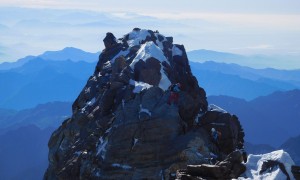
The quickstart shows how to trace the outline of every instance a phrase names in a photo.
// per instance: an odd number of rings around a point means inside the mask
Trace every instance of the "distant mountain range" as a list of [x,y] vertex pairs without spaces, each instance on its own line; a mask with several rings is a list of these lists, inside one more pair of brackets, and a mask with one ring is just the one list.
[[40,58],[36,58],[29,61],[20,67],[11,69],[10,70],[0,71],[0,84],[3,85],[0,90],[0,108],[11,109],[21,109],[34,107],[38,104],[54,101],[73,101],[77,96],[80,91],[85,84],[90,74],[94,71],[95,63],[89,63],[81,61],[80,62],[66,61],[51,61]]
[[299,156],[300,148],[300,134],[299,136],[293,137],[289,139],[283,144],[279,147],[281,148],[288,152],[291,156],[295,162],[295,164],[300,165],[300,154]]
[[199,62],[213,61],[216,62],[220,63],[225,62],[228,64],[235,63],[233,64],[238,64],[244,66],[259,68],[267,68],[271,67],[279,69],[286,69],[286,68],[290,69],[291,65],[295,65],[293,66],[299,68],[299,56],[297,55],[269,55],[271,56],[263,55],[247,55],[249,56],[223,52],[213,51],[211,50],[201,49],[199,50],[194,50],[187,53],[190,61]]
[[230,63],[242,61],[242,60],[246,58],[244,56],[231,53],[221,52],[213,51],[211,50],[202,49],[198,50],[188,51],[188,57],[190,61],[199,62],[211,61],[220,62],[226,62],[226,61]]
[[206,61],[202,63],[192,62],[190,62],[191,66],[195,68],[195,70],[206,70],[215,71],[219,72],[222,71],[222,73],[232,75],[237,75],[243,78],[251,80],[259,80],[263,81],[263,79],[273,79],[279,81],[286,81],[293,85],[300,86],[300,78],[299,80],[300,73],[300,69],[296,70],[283,70],[271,68],[260,69],[256,69],[231,63],[230,64],[211,61]]
[[0,134],[3,134],[8,131],[16,129],[23,126],[34,125],[42,129],[44,129],[50,127],[58,127],[61,123],[64,120],[71,115],[71,105],[73,105],[69,102],[50,102],[45,104],[41,104],[31,109],[26,109],[18,111],[14,110],[0,109]]
[[209,62],[200,63],[190,62],[191,67],[194,74],[198,80],[200,85],[205,89],[208,95],[226,95],[240,98],[250,100],[260,96],[267,95],[273,92],[278,91],[282,91],[295,89],[300,88],[300,70],[289,70],[263,69],[255,69],[234,64],[216,63],[217,62],[207,61]]
[[280,92],[276,92],[271,94],[267,96],[259,97],[251,101],[245,101],[245,100],[227,96],[212,96],[208,97],[209,103],[217,104],[221,106],[221,107],[238,116],[241,122],[246,133],[246,141],[256,144],[268,144],[274,147],[277,147],[287,140],[288,138],[296,136],[300,134],[300,122],[299,124],[300,116],[300,90],[291,90],[293,91]]
[[98,60],[99,53],[91,53],[83,51],[83,50],[71,47],[67,47],[59,51],[47,51],[40,55],[36,56],[29,56],[22,58],[15,62],[5,62],[0,64],[0,70],[8,70],[14,68],[20,67],[30,61],[38,58],[46,60],[57,61],[65,61],[69,60],[75,62],[83,61],[86,62],[90,63],[97,62]]
[[34,108],[19,111],[13,110],[0,109],[0,153],[0,179],[22,179],[27,180],[38,179],[42,179],[46,168],[48,164],[47,156],[48,152],[48,148],[47,144],[51,134],[65,119],[71,115],[71,103],[67,102],[50,102],[45,104],[39,105]]
[[245,144],[245,149],[248,154],[263,154],[280,149],[282,149],[288,153],[292,158],[296,165],[300,165],[300,154],[299,156],[300,148],[300,134],[299,136],[293,137],[290,138],[281,145],[278,147],[273,147],[267,144],[254,144],[247,142]]
[[41,55],[37,56],[39,57],[46,60],[62,61],[66,60],[70,60],[76,62],[81,61],[90,62],[88,63],[96,62],[98,61],[98,57],[100,53],[92,53],[86,52],[82,50],[75,48],[71,47],[67,47],[60,51],[47,51]]
[[[88,78],[93,71],[98,58],[98,53],[88,53],[75,48],[66,48],[60,51],[50,51],[36,57],[29,56],[13,63],[0,63],[0,84],[4,84],[0,90],[0,108],[13,109],[18,109],[31,108],[39,104],[54,101],[72,101],[75,99]],[[260,96],[267,95],[276,91],[284,91],[300,88],[300,70],[255,69],[234,64],[217,63],[212,61],[202,63],[190,62],[193,73],[199,81],[200,86],[204,87],[208,95],[226,95],[248,100],[251,100]],[[218,55],[223,55],[225,59],[228,55],[222,53],[214,52]]]

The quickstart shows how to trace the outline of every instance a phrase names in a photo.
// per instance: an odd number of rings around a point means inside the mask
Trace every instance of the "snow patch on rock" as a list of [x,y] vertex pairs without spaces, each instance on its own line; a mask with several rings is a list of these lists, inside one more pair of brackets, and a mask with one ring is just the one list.
[[132,167],[128,165],[124,164],[121,164],[116,163],[112,164],[112,168],[113,167],[121,168],[125,170],[129,170],[133,168]]
[[134,138],[134,142],[133,146],[137,145],[136,144],[139,140],[140,139]]
[[140,105],[140,112],[138,113],[145,113],[149,115],[150,116],[151,116],[151,112],[147,109],[142,107],[142,105]]
[[208,111],[215,111],[225,113],[227,113],[227,111],[218,106],[214,104],[210,104],[209,106],[208,104]]
[[158,85],[161,89],[165,91],[170,87],[171,83],[170,81],[164,72],[163,67],[161,64],[161,69],[160,71],[161,75],[161,79],[159,85]]
[[194,121],[196,124],[200,123],[202,116],[206,113],[198,113],[194,120]]
[[133,138],[133,141],[131,149],[135,149],[134,148],[138,142],[140,140],[137,138]]
[[161,68],[160,72],[161,74],[161,78],[160,82],[158,86],[164,91],[168,89],[168,88],[171,84],[170,80],[169,80],[164,71],[163,68],[162,62],[165,62],[169,64],[161,48],[156,45],[153,41],[149,41],[151,42],[147,42],[141,46],[141,47],[138,51],[136,56],[131,63],[130,66],[133,70],[136,63],[141,60],[144,61],[145,61],[151,57],[152,57],[160,61]]
[[128,55],[129,51],[130,52],[129,50],[125,50],[125,51],[122,50],[109,61],[112,63],[114,63],[116,59],[122,56],[126,57],[124,56]]
[[135,80],[130,79],[129,83],[135,87],[133,90],[133,93],[140,93],[142,90],[152,88],[150,87],[154,87],[153,86],[147,83],[134,81]]
[[172,50],[172,56],[182,56],[183,52],[175,45],[173,45]]
[[108,128],[105,132],[105,134],[111,133],[110,132],[112,129],[112,127]]
[[96,103],[96,99],[94,96],[90,101],[89,100],[81,110],[82,114],[83,113],[85,112],[87,107],[90,106],[94,105],[95,101]]
[[[155,37],[157,38],[156,43],[161,50],[164,50],[163,42],[167,41],[166,37],[158,33],[155,33]],[[163,39],[163,40],[160,41],[159,38],[160,37],[164,38]]]
[[149,36],[151,36],[151,35],[148,30],[143,29],[141,30],[133,30],[133,31],[129,33],[129,38],[127,42],[130,47],[132,47],[138,45],[143,41]]
[[77,156],[79,156],[83,153],[81,151],[77,151],[73,153]]
[[264,162],[268,160],[272,160],[277,161],[283,163],[291,179],[295,179],[292,173],[291,172],[291,166],[295,164],[294,163],[289,154],[286,152],[282,150],[278,150],[266,154],[254,155],[250,154],[248,157],[248,160],[246,164],[245,164],[247,168],[246,173],[245,171],[246,178],[239,178],[239,180],[249,179],[267,179],[278,180],[287,179],[286,175],[281,171],[279,167],[275,167],[271,172],[267,171],[261,174],[259,174],[260,171]]
[[95,103],[96,99],[94,96],[87,104],[89,106],[91,106]]
[[106,69],[111,68],[111,62],[109,61],[105,62],[103,65],[103,69]]
[[145,61],[151,57],[152,57],[160,61],[161,62],[166,61],[168,64],[167,59],[164,55],[163,51],[152,41],[149,42],[147,42],[141,46],[141,47],[138,51],[136,57],[135,57],[130,65],[131,68],[134,69],[134,65],[140,60],[141,60]]
[[106,149],[106,145],[107,147],[108,142],[107,138],[103,139],[103,137],[100,137],[99,139],[99,143],[97,151],[97,155],[99,155],[103,158],[101,159],[105,159]]

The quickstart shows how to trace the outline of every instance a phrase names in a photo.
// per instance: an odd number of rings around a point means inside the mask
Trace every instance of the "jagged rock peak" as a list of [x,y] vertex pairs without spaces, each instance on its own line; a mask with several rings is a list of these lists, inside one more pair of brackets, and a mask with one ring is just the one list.
[[[135,76],[136,81],[147,83],[151,85],[158,86],[165,91],[172,83],[179,81],[173,73],[175,72],[172,68],[178,64],[183,68],[183,71],[177,72],[176,73],[191,73],[186,54],[184,47],[180,45],[173,44],[173,38],[164,36],[157,31],[146,30],[144,29],[134,28],[133,31],[127,34],[122,38],[116,40],[115,36],[111,33],[107,33],[106,37],[104,39],[105,48],[101,57],[100,55],[99,63],[97,67],[99,71],[101,71],[104,63],[114,63],[117,58],[123,57],[133,71],[135,71],[135,75],[140,70],[140,66],[144,66],[143,69],[151,69],[156,68],[160,66],[160,72],[156,72],[155,76],[150,78],[143,74],[139,76]],[[167,67],[167,71],[163,70]],[[144,62],[140,62],[141,59]],[[160,76],[156,75],[160,73]],[[135,66],[137,69],[136,71]]]
[[[208,108],[205,91],[198,84],[197,80],[192,74],[184,47],[173,43],[173,38],[164,36],[157,31],[136,28],[118,40],[111,32],[103,39],[105,48],[99,56],[99,60],[93,75],[88,79],[87,83],[72,106],[73,112],[72,117],[66,120],[52,135],[49,141],[49,166],[43,179],[168,179],[175,176],[178,169],[183,169],[189,164],[196,164],[209,163],[212,157],[217,157],[220,161],[237,148],[243,148],[244,134],[237,117],[219,109],[216,105]],[[168,105],[171,95],[169,86],[176,83],[181,83],[178,103]],[[217,142],[211,139],[211,128],[213,128],[222,133],[222,138]]]
[[120,82],[124,85],[130,84],[133,88],[133,92],[138,93],[143,90],[153,87],[158,87],[165,92],[171,84],[180,83],[187,97],[193,99],[195,108],[187,104],[183,105],[182,106],[180,114],[190,114],[183,117],[186,121],[194,119],[199,111],[206,111],[207,109],[206,93],[200,86],[199,88],[196,78],[192,75],[184,45],[173,44],[173,37],[166,37],[157,31],[135,28],[130,32],[117,40],[112,33],[108,33],[104,39],[105,48],[100,55],[94,76],[109,76],[110,78],[106,77],[112,82],[111,85],[121,85]]

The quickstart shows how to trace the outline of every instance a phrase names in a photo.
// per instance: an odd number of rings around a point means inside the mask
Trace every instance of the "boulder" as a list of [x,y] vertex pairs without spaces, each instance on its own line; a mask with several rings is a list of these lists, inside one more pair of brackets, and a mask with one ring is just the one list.
[[242,128],[238,119],[237,116],[229,114],[229,113],[222,111],[218,111],[214,109],[206,112],[199,119],[199,126],[200,126],[207,130],[208,133],[211,133],[211,129],[213,128],[220,132],[220,136],[217,143],[218,148],[220,152],[224,154],[228,154],[232,152],[236,149],[243,149],[244,139],[245,134],[244,133],[243,128]]
[[143,60],[137,61],[139,62],[135,64],[134,72],[134,76],[136,80],[140,81],[153,85],[158,86],[159,83],[161,78],[161,74],[160,69],[161,71],[161,66],[160,62],[156,59],[152,57],[148,59],[147,58],[146,62],[142,61]]
[[117,42],[116,37],[111,33],[109,31],[106,35],[106,36],[103,40],[105,48],[108,49],[113,47],[113,46],[117,44]]
[[191,165],[187,165],[186,169],[182,169],[177,171],[176,179],[182,180],[183,179],[198,179],[196,178],[205,179],[235,179],[237,178],[246,171],[246,167],[243,163],[242,165],[243,157],[242,159],[243,153],[240,151],[235,151],[231,153],[225,158],[226,159],[215,164],[211,164]]

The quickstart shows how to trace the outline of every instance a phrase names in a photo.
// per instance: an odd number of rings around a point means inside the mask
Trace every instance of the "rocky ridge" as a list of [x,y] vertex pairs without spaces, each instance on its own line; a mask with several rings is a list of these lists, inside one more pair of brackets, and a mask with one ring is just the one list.
[[[177,170],[184,169],[189,165],[212,164],[217,160],[224,161],[228,155],[237,149],[243,149],[244,133],[237,117],[228,113],[215,105],[208,106],[204,89],[199,86],[197,80],[192,74],[184,46],[173,44],[173,38],[164,36],[157,31],[145,30],[137,28],[117,40],[112,33],[107,33],[104,42],[105,48],[100,55],[94,74],[89,78],[86,85],[73,104],[72,108],[73,112],[72,117],[66,120],[62,124],[52,135],[49,141],[49,165],[43,179],[171,179],[176,177]],[[170,96],[169,86],[176,83],[181,83],[181,88],[178,105],[168,105],[167,102]],[[211,128],[215,128],[221,134],[217,142],[211,138]]]

